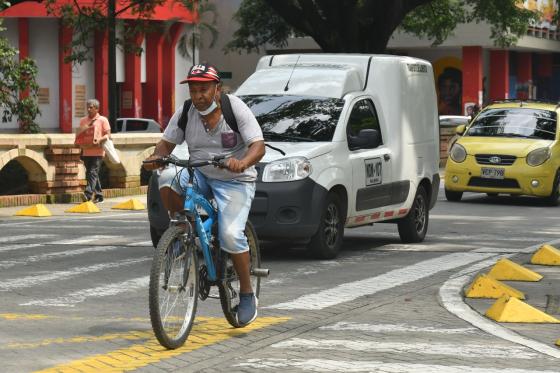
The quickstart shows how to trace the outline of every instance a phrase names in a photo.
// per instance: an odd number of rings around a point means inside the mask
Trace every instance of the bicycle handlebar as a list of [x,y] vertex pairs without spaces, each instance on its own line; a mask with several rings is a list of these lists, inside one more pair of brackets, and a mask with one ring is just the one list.
[[211,165],[221,168],[227,168],[225,162],[225,156],[216,156],[209,160],[197,161],[185,160],[181,160],[171,156],[165,156],[158,159],[149,160],[145,160],[141,163],[145,164],[152,163],[157,163],[163,166],[164,165],[173,164],[182,167],[189,168],[193,168]]

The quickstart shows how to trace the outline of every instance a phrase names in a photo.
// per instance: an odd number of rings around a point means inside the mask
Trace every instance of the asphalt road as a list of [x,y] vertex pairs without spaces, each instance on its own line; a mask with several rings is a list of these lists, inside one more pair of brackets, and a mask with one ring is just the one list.
[[[153,251],[145,211],[111,211],[111,200],[103,205],[101,215],[61,214],[48,218],[10,217],[11,210],[0,209],[0,358],[2,372],[56,371],[69,372],[129,371],[150,372],[174,371],[239,372],[503,372],[559,372],[560,349],[553,344],[560,336],[559,324],[496,324],[480,315],[492,302],[463,300],[461,289],[480,271],[485,271],[499,258],[506,256],[520,263],[527,262],[529,254],[542,243],[560,241],[560,208],[545,207],[532,198],[492,198],[467,193],[461,203],[446,202],[440,190],[440,199],[431,213],[427,239],[421,244],[401,245],[395,224],[383,224],[347,230],[342,253],[335,261],[310,260],[303,248],[280,242],[262,243],[262,265],[271,269],[271,276],[263,282],[258,320],[246,329],[231,329],[224,320],[217,300],[210,299],[199,303],[198,316],[189,340],[183,348],[173,351],[162,350],[153,337],[148,316],[147,294],[148,274]],[[545,285],[525,285],[529,300],[542,308],[547,294],[554,293],[560,280],[560,267],[544,268]]]

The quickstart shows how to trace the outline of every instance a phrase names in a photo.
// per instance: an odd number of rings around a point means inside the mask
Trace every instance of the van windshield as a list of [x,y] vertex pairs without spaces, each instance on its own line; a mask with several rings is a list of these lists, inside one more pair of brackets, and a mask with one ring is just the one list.
[[238,97],[245,102],[255,115],[262,129],[266,140],[285,142],[320,141],[331,141],[341,112],[344,105],[344,99],[304,96],[278,95],[251,95]]
[[551,140],[555,140],[557,125],[557,116],[556,112],[548,110],[523,108],[501,108],[499,109],[491,109],[481,112],[472,123],[465,136],[513,137]]

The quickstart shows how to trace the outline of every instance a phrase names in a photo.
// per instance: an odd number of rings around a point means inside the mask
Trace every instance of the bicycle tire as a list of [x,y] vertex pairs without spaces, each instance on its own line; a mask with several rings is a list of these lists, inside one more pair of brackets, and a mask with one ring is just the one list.
[[[198,274],[198,260],[194,243],[185,245],[183,241],[184,229],[172,225],[163,234],[155,251],[150,272],[149,293],[149,309],[152,328],[157,339],[162,346],[169,349],[175,349],[181,347],[187,339],[194,322],[197,306],[199,281]],[[174,247],[174,242],[179,242],[179,247]],[[185,281],[185,273],[189,274]]]
[[[238,328],[245,326],[239,324],[237,320],[237,305],[239,302],[239,284],[238,277],[235,271],[229,254],[225,251],[221,251],[220,259],[218,262],[221,278],[218,282],[218,286],[222,310],[226,319],[231,326]],[[248,241],[251,260],[251,268],[260,268],[261,263],[259,242],[254,227],[248,220],[245,228],[245,232]],[[258,298],[260,294],[260,284],[261,278],[253,275],[250,276],[254,294]]]

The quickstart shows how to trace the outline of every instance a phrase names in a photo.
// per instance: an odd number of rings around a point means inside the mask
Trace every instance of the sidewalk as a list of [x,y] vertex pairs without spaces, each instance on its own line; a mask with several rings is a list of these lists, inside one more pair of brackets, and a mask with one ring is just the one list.
[[[102,213],[107,212],[112,212],[123,211],[116,209],[112,209],[112,207],[120,203],[133,199],[135,199],[147,207],[147,194],[142,194],[140,195],[123,196],[110,198],[105,198],[104,202],[96,205]],[[99,213],[89,214],[81,214],[65,212],[69,209],[80,204],[81,203],[55,203],[53,204],[44,204],[45,207],[51,212],[52,216],[65,216],[88,215],[96,215]],[[28,216],[14,216],[17,212],[31,206],[14,206],[12,207],[4,207],[0,208],[0,219],[12,218],[13,219],[19,219],[26,218],[24,219],[35,218]],[[49,217],[34,217],[37,219],[49,219]]]

